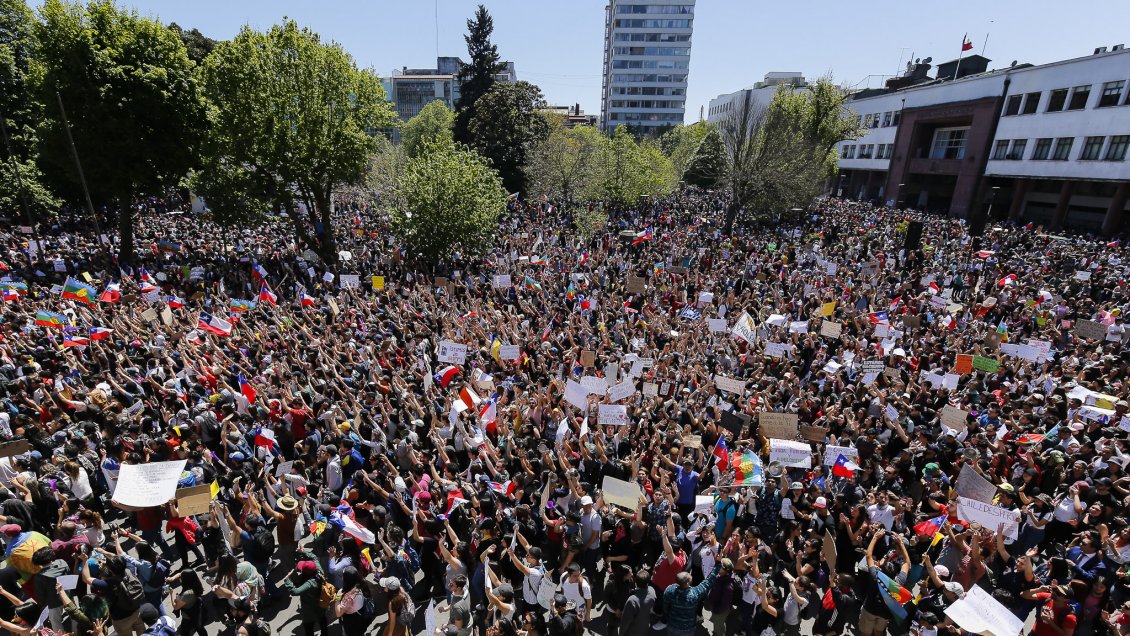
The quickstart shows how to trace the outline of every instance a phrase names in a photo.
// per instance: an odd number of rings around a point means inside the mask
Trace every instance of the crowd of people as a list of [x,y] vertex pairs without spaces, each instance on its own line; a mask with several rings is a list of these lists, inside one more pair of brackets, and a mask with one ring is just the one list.
[[[0,572],[0,626],[16,635],[44,632],[94,636],[316,633],[467,636],[882,634],[1130,634],[1130,557],[1127,351],[1122,317],[1128,306],[1126,249],[1116,241],[1007,224],[971,238],[963,221],[826,198],[802,212],[722,233],[725,198],[689,188],[662,200],[610,212],[608,225],[583,242],[568,205],[511,200],[490,253],[424,267],[398,244],[379,208],[346,200],[336,216],[337,258],[330,264],[291,239],[291,221],[272,217],[253,228],[226,231],[174,201],[139,201],[138,256],[118,262],[115,236],[96,236],[82,220],[3,231],[0,332],[0,535],[7,558]],[[176,495],[156,506],[130,506],[121,493],[144,490],[136,469],[180,462]]]

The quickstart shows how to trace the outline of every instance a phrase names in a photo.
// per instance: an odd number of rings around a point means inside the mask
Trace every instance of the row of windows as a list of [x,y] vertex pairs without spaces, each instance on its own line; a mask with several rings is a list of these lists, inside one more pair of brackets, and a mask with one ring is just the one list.
[[855,159],[858,148],[858,159],[890,159],[893,153],[893,144],[865,144],[861,145],[845,145],[842,151],[841,158],[846,159]]
[[863,127],[869,129],[873,128],[897,126],[899,122],[901,113],[898,111],[889,111],[882,113],[876,113],[857,116],[857,120],[861,123]]
[[[1081,110],[1086,108],[1092,89],[1091,85],[1083,85],[1074,87],[1050,90],[1045,112],[1055,112]],[[1007,98],[1003,115],[1008,116],[1033,114],[1038,112],[1042,95],[1041,91],[1012,95]],[[1130,92],[1125,91],[1127,82],[1123,79],[1104,83],[1094,108],[1099,108],[1130,104]]]
[[632,95],[655,96],[681,96],[685,95],[685,89],[681,88],[653,87],[613,87],[611,91],[613,95]]
[[648,47],[614,47],[614,54],[619,55],[646,55],[669,56],[685,56],[690,54],[690,47]]
[[685,28],[690,28],[691,20],[679,19],[672,20],[654,19],[616,19],[614,22],[614,28],[641,28],[662,29]]
[[650,42],[667,43],[690,42],[691,34],[653,33],[637,33],[616,33],[614,39],[616,42]]
[[623,113],[611,112],[608,116],[609,120],[614,121],[658,121],[681,122],[683,119],[683,113]]
[[693,5],[659,5],[631,4],[629,5],[618,5],[616,14],[693,14]]
[[684,103],[682,100],[612,100],[612,107],[631,108],[682,108]]
[[673,83],[685,83],[687,80],[687,74],[612,74],[612,83],[654,82]]
[[676,69],[683,70],[689,68],[689,61],[657,60],[615,60],[613,63],[613,69]]
[[[1103,136],[1089,136],[1084,138],[1077,159],[1091,161],[1101,160],[1106,161],[1121,161],[1125,160],[1130,141],[1130,135],[1115,135],[1108,138]],[[1036,139],[1029,160],[1041,160],[1065,161],[1070,158],[1074,142],[1072,137]],[[996,140],[991,159],[998,160],[1024,160],[1028,143],[1027,139],[1017,139],[1013,140]]]

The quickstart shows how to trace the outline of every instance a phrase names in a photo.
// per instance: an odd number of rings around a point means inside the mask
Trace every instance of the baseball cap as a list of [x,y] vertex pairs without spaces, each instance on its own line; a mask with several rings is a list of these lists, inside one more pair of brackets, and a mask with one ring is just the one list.
[[588,505],[592,505],[594,503],[592,497],[587,495],[586,495],[582,497],[580,501],[582,506]]
[[803,489],[804,487],[802,483],[800,482],[792,482],[790,485],[790,489]]
[[821,496],[816,498],[814,505],[818,508],[827,508],[827,501],[825,497]]

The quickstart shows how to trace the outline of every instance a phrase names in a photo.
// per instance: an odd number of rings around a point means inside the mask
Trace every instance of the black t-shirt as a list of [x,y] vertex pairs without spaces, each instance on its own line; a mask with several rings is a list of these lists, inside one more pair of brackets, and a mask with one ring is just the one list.
[[443,561],[438,552],[438,540],[433,537],[422,537],[420,543],[416,547],[421,563],[421,568],[425,573],[443,571]]
[[21,499],[8,499],[0,503],[0,513],[7,517],[9,523],[19,524],[24,531],[32,531],[34,528],[34,520],[35,510],[32,504]]

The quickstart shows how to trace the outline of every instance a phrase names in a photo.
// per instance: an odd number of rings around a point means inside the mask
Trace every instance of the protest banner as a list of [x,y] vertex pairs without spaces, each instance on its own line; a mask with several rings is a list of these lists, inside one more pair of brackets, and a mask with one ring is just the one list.
[[972,373],[973,369],[973,360],[974,356],[969,354],[957,354],[954,367],[954,373],[959,375]]
[[605,404],[598,405],[598,424],[602,425],[626,425],[628,422],[627,407],[623,405]]
[[721,391],[733,394],[740,395],[744,394],[746,382],[720,375],[715,375],[713,381],[716,387]]
[[865,374],[872,373],[878,374],[883,372],[885,365],[882,360],[865,360],[861,362],[861,367],[860,371]]
[[499,352],[499,359],[504,361],[513,360],[519,360],[521,353],[521,345],[500,345]]
[[973,356],[972,367],[974,369],[988,373],[995,373],[999,369],[1000,363],[998,360],[991,358],[980,356]]
[[821,324],[819,334],[824,337],[835,338],[841,337],[843,324],[841,323],[828,320],[824,320]]
[[1082,338],[1103,341],[1106,336],[1106,327],[1103,323],[1091,320],[1078,320],[1075,325],[1075,333]]
[[181,516],[191,516],[208,513],[212,499],[210,483],[202,485],[185,488],[180,488],[176,490],[175,495],[177,502],[177,510]]
[[858,450],[853,447],[830,445],[825,445],[823,460],[823,465],[827,466],[831,466],[835,464],[839,456],[843,455],[847,460],[858,463],[859,459]]
[[617,402],[631,397],[636,391],[635,381],[632,379],[626,379],[626,380],[611,387],[608,391],[609,399],[613,402]]
[[770,439],[770,463],[778,462],[783,466],[791,468],[811,468],[812,460],[812,452],[808,443],[781,439]]
[[440,362],[463,365],[466,359],[467,345],[444,339],[439,344],[439,350],[437,358]]
[[144,464],[123,464],[120,469],[116,488],[112,497],[112,501],[126,507],[141,508],[162,506],[175,496],[177,485],[184,471],[186,460],[158,462]]
[[965,464],[959,474],[955,484],[955,490],[959,496],[979,501],[983,503],[991,503],[996,495],[996,487],[987,479],[980,474],[969,464]]
[[601,489],[605,503],[618,506],[634,512],[639,509],[641,493],[640,487],[637,483],[622,480],[606,475],[603,480]]
[[784,343],[767,342],[765,346],[765,354],[772,357],[779,358],[788,357],[790,352],[789,345]]
[[826,427],[801,425],[798,427],[801,437],[807,441],[814,443],[821,443],[826,442],[828,430]]
[[493,287],[502,289],[512,287],[511,278],[510,274],[501,274],[499,275],[494,275],[492,282]]
[[595,376],[583,376],[580,381],[581,385],[585,387],[590,394],[594,394],[602,396],[606,394],[608,390],[608,382],[602,378]]
[[351,274],[342,274],[339,278],[339,286],[343,289],[356,289],[360,288],[360,279],[359,275]]
[[1000,525],[1004,524],[1004,535],[1013,539],[1018,538],[1020,515],[1019,511],[1014,511],[970,498],[959,496],[957,510],[958,518],[967,522],[977,522],[994,533]]
[[787,413],[762,412],[758,414],[759,422],[759,428],[762,435],[768,438],[774,439],[795,440],[798,433],[798,415]]
[[753,344],[756,340],[756,327],[752,319],[748,313],[744,312],[735,323],[731,331],[732,334],[744,340],[748,343]]
[[943,407],[940,413],[940,420],[944,426],[959,433],[965,430],[968,412],[959,408],[947,405]]
[[944,609],[944,613],[948,618],[965,632],[990,636],[1017,636],[1024,631],[1024,621],[979,586],[974,584],[965,595]]

